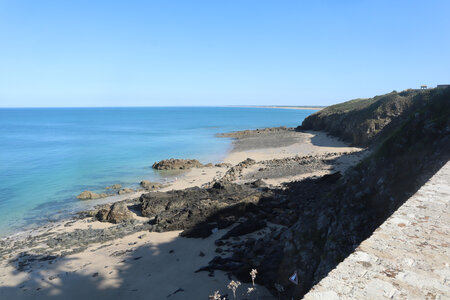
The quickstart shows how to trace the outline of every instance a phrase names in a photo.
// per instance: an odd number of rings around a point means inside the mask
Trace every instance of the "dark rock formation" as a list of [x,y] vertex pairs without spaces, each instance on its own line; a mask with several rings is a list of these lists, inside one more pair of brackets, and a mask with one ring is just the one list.
[[214,165],[217,167],[225,167],[227,168],[232,166],[232,164],[228,163],[219,163]]
[[241,174],[244,169],[255,164],[257,162],[251,158],[247,158],[247,159],[230,168],[221,179],[222,182],[231,182],[237,179],[237,177]]
[[242,179],[247,180],[257,180],[257,184],[264,184],[258,180],[276,178],[299,175],[304,174],[311,173],[322,170],[329,170],[331,166],[336,165],[336,158],[343,156],[350,156],[352,155],[357,156],[360,154],[352,154],[344,152],[342,153],[329,153],[318,155],[298,156],[262,161],[258,162],[259,165],[263,165],[263,167],[242,176]]
[[263,228],[267,226],[267,224],[264,220],[255,218],[250,218],[228,231],[221,239],[227,239],[233,237],[241,236],[250,233],[254,232]]
[[283,126],[279,127],[275,127],[267,128],[252,130],[248,130],[238,131],[226,133],[222,133],[217,135],[219,137],[224,137],[233,138],[237,139],[252,136],[256,136],[269,133],[274,133],[281,132],[292,131],[296,130],[294,128],[290,128]]
[[140,197],[141,209],[142,215],[150,218],[154,218],[154,223],[159,230],[186,230],[180,235],[188,237],[206,237],[210,235],[212,229],[217,228],[221,229],[227,227],[232,224],[242,215],[253,207],[268,192],[263,192],[245,185],[230,184],[222,185],[218,184],[213,187],[207,189],[195,187],[182,190],[165,192],[165,193],[156,192],[145,194]]
[[[239,277],[242,281],[249,281],[249,273],[252,268],[258,268],[258,283],[266,285],[269,289],[273,289],[274,282],[288,285],[288,278],[296,268],[295,264],[280,268],[285,256],[284,251],[288,240],[284,238],[301,217],[303,221],[303,227],[299,229],[299,235],[303,235],[308,248],[315,241],[320,242],[320,237],[315,235],[314,227],[316,216],[320,214],[321,202],[317,200],[324,194],[329,193],[338,183],[341,176],[339,172],[316,179],[306,179],[302,181],[287,184],[284,190],[272,190],[269,196],[261,199],[252,209],[243,215],[246,219],[228,232],[220,239],[225,241],[216,244],[231,243],[233,250],[232,256],[227,258],[215,258],[209,264],[200,270],[209,271],[216,269],[231,272]],[[271,228],[270,232],[257,239],[245,238],[240,241],[230,241],[230,238],[247,234],[261,229],[267,226],[267,222],[280,226]],[[312,256],[316,259],[320,259],[316,254],[307,252],[305,254]]]
[[163,160],[154,163],[152,166],[153,169],[162,170],[183,170],[193,168],[199,168],[203,167],[203,163],[202,165],[198,160],[192,159],[178,159],[170,158],[172,159]]

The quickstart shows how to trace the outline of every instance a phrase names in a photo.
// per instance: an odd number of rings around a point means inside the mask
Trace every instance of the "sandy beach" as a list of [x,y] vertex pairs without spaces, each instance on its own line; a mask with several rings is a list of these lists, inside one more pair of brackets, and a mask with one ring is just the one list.
[[[224,244],[219,249],[216,241],[230,229],[214,229],[212,235],[206,238],[188,238],[179,236],[181,231],[151,232],[154,228],[149,224],[149,219],[133,209],[138,203],[139,196],[145,192],[140,192],[95,200],[94,204],[103,204],[115,201],[125,201],[133,213],[133,218],[130,222],[114,224],[98,221],[91,217],[75,218],[2,239],[0,243],[0,299],[206,299],[217,290],[232,299],[232,292],[226,288],[231,279],[224,271],[205,272],[195,272],[217,256],[224,257],[228,256],[230,244]],[[362,158],[364,154],[361,148],[350,147],[344,143],[321,132],[298,132],[288,129],[266,132],[248,132],[234,137],[233,146],[223,165],[190,169],[159,191],[164,192],[192,187],[204,187],[225,178],[233,183],[244,184],[260,180],[264,186],[271,188],[281,188],[283,183],[313,176],[320,176],[338,171],[343,172]],[[238,290],[239,298],[247,297],[254,299],[275,299],[267,289],[259,285],[256,277],[256,291],[246,295],[252,283],[242,284]],[[263,236],[265,231],[276,230],[277,225],[267,223],[267,227],[239,236],[235,240],[246,240],[258,235]],[[238,164],[248,159],[253,162],[237,168]]]

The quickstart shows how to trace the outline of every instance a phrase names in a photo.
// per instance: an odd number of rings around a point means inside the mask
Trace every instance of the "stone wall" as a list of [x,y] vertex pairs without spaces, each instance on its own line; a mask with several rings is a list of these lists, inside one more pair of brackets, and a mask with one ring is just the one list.
[[450,299],[450,162],[446,163],[437,173],[408,200],[367,239],[348,257],[315,286],[304,298],[308,300],[319,299]]

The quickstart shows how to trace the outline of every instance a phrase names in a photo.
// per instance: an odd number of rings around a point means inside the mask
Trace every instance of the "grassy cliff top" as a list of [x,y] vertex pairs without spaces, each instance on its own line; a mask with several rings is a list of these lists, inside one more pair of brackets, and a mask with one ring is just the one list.
[[301,129],[310,130],[322,130],[358,146],[369,146],[381,132],[386,128],[392,127],[391,123],[395,124],[399,122],[410,113],[437,95],[446,92],[442,89],[430,89],[425,91],[417,90],[406,90],[399,93],[395,91],[382,95],[366,99],[356,99],[327,107],[307,117],[302,124]]

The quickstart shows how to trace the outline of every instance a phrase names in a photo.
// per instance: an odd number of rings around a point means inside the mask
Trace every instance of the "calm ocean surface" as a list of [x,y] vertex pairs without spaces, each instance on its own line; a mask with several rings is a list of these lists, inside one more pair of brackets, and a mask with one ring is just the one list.
[[0,109],[0,236],[25,229],[31,226],[58,219],[83,208],[83,203],[74,197],[85,189],[101,192],[105,186],[117,183],[133,187],[142,179],[163,181],[164,177],[151,169],[153,162],[167,158],[195,158],[204,163],[222,161],[231,145],[231,140],[214,137],[218,133],[239,130],[278,126],[298,126],[314,110],[269,109],[265,108],[173,107],[159,107],[157,108],[66,108]]

